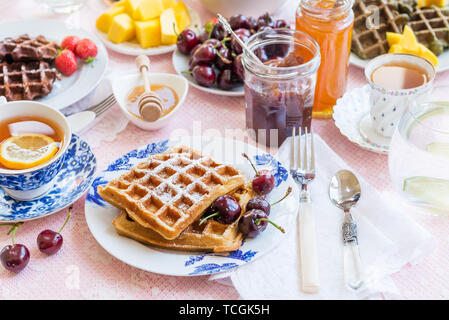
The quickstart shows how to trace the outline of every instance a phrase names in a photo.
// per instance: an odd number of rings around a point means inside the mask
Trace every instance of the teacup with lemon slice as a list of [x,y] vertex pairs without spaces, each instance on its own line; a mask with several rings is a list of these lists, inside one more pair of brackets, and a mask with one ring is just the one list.
[[63,114],[41,103],[26,101],[19,101],[6,103],[0,99],[0,185],[8,195],[17,200],[29,201],[39,198],[44,195],[51,189],[53,180],[59,172],[72,135],[70,126]]

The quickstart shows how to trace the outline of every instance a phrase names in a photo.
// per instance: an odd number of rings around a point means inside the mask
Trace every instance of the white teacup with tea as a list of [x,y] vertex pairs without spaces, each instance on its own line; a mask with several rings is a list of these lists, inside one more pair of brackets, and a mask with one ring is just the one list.
[[370,61],[365,69],[365,75],[370,87],[370,113],[361,120],[360,127],[360,131],[363,137],[369,141],[381,145],[388,144],[400,119],[409,106],[411,101],[418,101],[428,96],[431,92],[436,72],[434,66],[427,60],[418,56],[407,54],[387,54],[376,57]]

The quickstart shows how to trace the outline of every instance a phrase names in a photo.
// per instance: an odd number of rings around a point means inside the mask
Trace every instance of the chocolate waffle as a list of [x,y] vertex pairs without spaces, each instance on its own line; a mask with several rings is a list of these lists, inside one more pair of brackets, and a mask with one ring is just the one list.
[[49,94],[51,91],[55,80],[61,78],[57,70],[53,68],[51,68],[47,62],[39,61],[31,61],[29,62],[14,62],[10,64],[3,62],[0,63],[0,96],[5,96],[8,101],[23,100],[31,100],[43,97]]
[[[363,59],[370,59],[382,54],[387,53],[389,48],[386,38],[386,32],[402,33],[403,27],[409,21],[409,16],[404,13],[399,13],[397,3],[391,1],[387,3],[380,0],[356,0],[353,9],[355,17],[352,38],[352,51]],[[379,25],[371,25],[376,22],[376,15],[378,11],[379,17]]]
[[[210,219],[200,225],[200,220],[197,220],[181,233],[176,239],[170,240],[166,239],[156,232],[150,229],[144,228],[130,218],[124,210],[114,219],[113,224],[118,234],[135,240],[143,243],[171,249],[189,251],[227,252],[237,250],[242,244],[243,235],[238,231],[238,220],[231,224],[226,225]],[[250,187],[242,187],[230,194],[239,202],[243,214],[247,203],[255,194]]]
[[414,12],[410,15],[411,19],[408,24],[414,32],[417,38],[417,40],[431,50],[435,55],[439,55],[443,52],[445,48],[449,47],[449,7],[441,8],[435,6],[422,8],[416,8]]
[[211,158],[202,155],[198,152],[188,147],[175,147],[161,154],[153,155],[143,162],[135,166],[119,177],[111,181],[104,187],[100,186],[97,191],[103,199],[120,209],[126,210],[131,218],[143,227],[152,229],[167,239],[175,239],[205,211],[217,197],[227,194],[237,189],[245,184],[245,179],[238,170],[231,166],[217,163]]
[[42,35],[32,38],[29,35],[25,34],[15,38],[6,38],[0,41],[0,61],[5,60],[9,62],[28,61],[42,61],[51,62],[57,57],[59,46],[54,42],[50,42]]

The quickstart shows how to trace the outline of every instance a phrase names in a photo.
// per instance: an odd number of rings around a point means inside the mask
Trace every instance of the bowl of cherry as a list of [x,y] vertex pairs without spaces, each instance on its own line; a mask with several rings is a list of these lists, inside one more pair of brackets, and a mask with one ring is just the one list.
[[242,154],[250,163],[255,172],[255,175],[252,180],[251,185],[252,189],[257,195],[248,201],[245,208],[241,208],[240,204],[235,198],[230,195],[224,195],[217,198],[205,212],[199,224],[201,224],[210,219],[215,219],[218,223],[227,224],[237,223],[239,230],[245,238],[254,238],[261,234],[267,227],[270,224],[284,234],[285,232],[284,228],[277,224],[269,218],[272,207],[281,202],[289,196],[292,191],[290,186],[283,197],[271,203],[267,200],[266,196],[275,188],[275,176],[268,170],[257,170],[247,154]]
[[[203,91],[215,94],[233,96],[244,96],[244,91],[243,84],[244,74],[242,62],[242,53],[243,49],[233,37],[225,31],[223,27],[216,18],[210,18],[199,32],[188,29],[183,30],[177,37],[177,48],[173,54],[172,62],[177,73],[184,76],[189,82],[193,86]],[[229,18],[228,21],[235,34],[244,42],[248,40],[250,36],[258,32],[271,29],[282,28],[289,28],[289,24],[283,19],[277,19],[266,13],[257,18],[236,14]]]

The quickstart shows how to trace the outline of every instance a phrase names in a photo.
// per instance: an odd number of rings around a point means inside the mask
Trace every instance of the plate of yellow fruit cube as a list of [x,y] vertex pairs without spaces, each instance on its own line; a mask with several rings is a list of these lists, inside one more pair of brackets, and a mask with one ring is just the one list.
[[193,29],[202,24],[199,15],[182,1],[170,0],[122,0],[116,2],[98,17],[96,21],[97,36],[101,39],[107,48],[123,54],[132,55],[157,55],[173,51],[176,47],[176,43],[177,35],[183,31],[187,27]]

